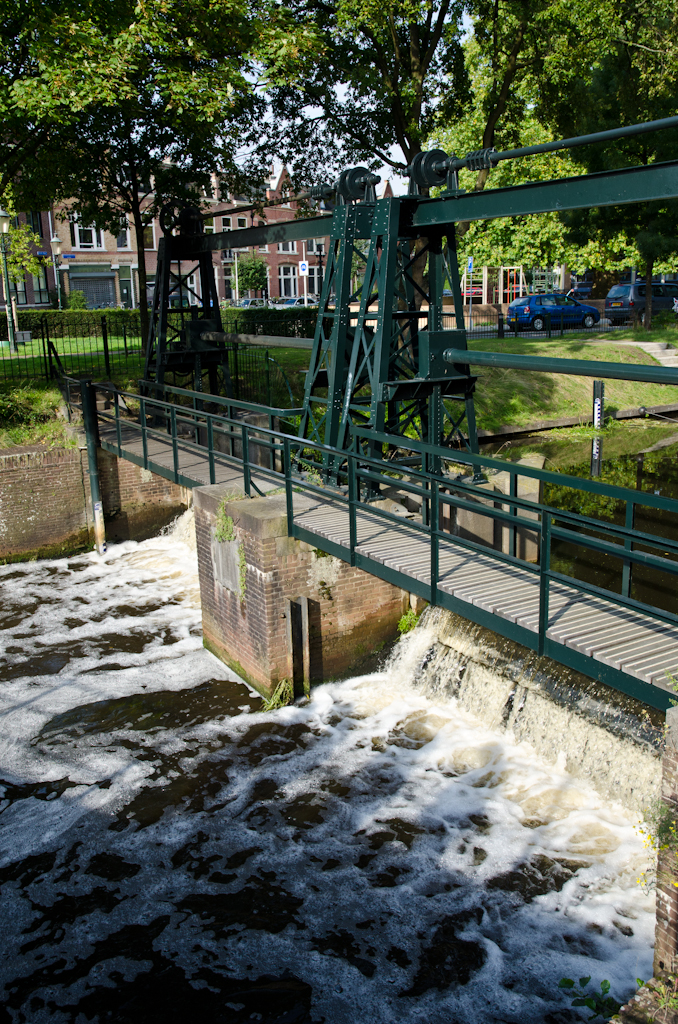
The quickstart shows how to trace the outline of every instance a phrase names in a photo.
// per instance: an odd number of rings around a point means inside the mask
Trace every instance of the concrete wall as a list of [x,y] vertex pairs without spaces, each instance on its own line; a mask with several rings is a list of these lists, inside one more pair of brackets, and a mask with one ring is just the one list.
[[[296,678],[302,671],[301,663],[294,654],[292,601],[298,614],[303,671],[302,686],[352,673],[368,655],[396,637],[397,622],[409,605],[408,593],[288,537],[284,495],[244,500],[224,486],[217,485],[194,490],[195,518],[205,646],[262,692],[270,693],[283,678]],[[223,514],[233,521],[233,538],[219,543],[215,536],[217,514],[223,501]]]
[[[37,557],[55,557],[91,547],[92,518],[86,452],[77,447],[45,449],[41,446],[25,446],[0,452],[0,562],[19,561]],[[150,534],[169,521],[188,504],[189,499],[184,489],[100,449],[98,459],[102,496],[109,540],[139,539]]]

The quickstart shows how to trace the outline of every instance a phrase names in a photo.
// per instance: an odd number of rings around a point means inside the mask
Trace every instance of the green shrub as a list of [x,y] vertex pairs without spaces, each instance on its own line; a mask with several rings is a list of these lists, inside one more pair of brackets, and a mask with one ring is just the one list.
[[66,303],[67,309],[76,310],[84,310],[88,308],[85,293],[79,290],[72,290],[66,298]]

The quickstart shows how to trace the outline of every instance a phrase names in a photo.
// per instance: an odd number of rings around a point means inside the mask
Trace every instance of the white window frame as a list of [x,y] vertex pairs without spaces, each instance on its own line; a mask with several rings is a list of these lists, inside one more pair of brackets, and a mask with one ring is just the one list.
[[[324,277],[325,268],[320,268],[317,264],[309,263],[308,286],[308,293],[311,295],[319,295],[321,291]],[[315,288],[318,283],[319,287]]]
[[[105,249],[103,237],[103,232],[92,225],[81,225],[76,215],[72,221],[74,230],[75,240],[75,248],[78,250],[101,250]],[[91,244],[82,242],[81,232],[91,231],[93,240]]]
[[306,243],[306,249],[308,254],[319,254],[317,253],[325,254],[325,240],[322,238],[317,238],[313,239],[308,239]]
[[[297,265],[293,263],[291,264],[279,264],[278,271],[279,293],[282,298],[294,298],[298,297],[298,288]],[[287,281],[290,285],[290,289],[289,294],[286,290],[285,285]]]
[[297,254],[297,245],[296,241],[289,241],[279,242],[277,247],[279,253],[290,254]]
[[[49,284],[46,272],[46,268],[41,267],[38,275],[32,273],[32,277],[34,300],[34,304],[48,304],[50,300],[49,297]],[[43,299],[36,297],[42,292],[44,295]],[[39,280],[42,276],[42,282]]]
[[231,230],[231,216],[221,216],[221,230],[222,232]]

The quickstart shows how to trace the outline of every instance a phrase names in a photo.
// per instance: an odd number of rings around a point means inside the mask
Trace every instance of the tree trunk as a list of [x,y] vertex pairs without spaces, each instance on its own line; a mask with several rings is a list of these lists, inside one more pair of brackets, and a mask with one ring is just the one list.
[[646,331],[651,331],[652,315],[652,283],[654,259],[648,259],[646,266],[646,298],[644,326]]
[[138,263],[139,294],[138,298],[142,348],[145,355],[147,347],[149,326],[147,291],[147,279],[145,262],[144,227],[137,190],[134,182],[131,201],[133,221],[134,225]]

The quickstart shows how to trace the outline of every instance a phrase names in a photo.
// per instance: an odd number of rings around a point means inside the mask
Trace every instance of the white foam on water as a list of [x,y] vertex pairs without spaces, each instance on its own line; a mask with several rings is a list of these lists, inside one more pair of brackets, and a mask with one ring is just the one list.
[[[452,700],[437,701],[416,688],[433,635],[418,629],[404,639],[382,672],[316,688],[309,703],[263,714],[251,691],[202,648],[197,570],[190,512],[170,530],[149,542],[115,545],[105,554],[0,568],[0,776],[5,782],[0,818],[0,896],[9,956],[0,967],[2,984],[27,977],[41,965],[52,1000],[30,1020],[71,1020],[57,1008],[76,1001],[89,986],[106,984],[114,967],[127,978],[150,968],[117,954],[106,960],[105,941],[128,924],[170,918],[152,947],[192,976],[206,965],[245,978],[288,969],[314,986],[313,1012],[331,1022],[537,1022],[566,1003],[557,983],[563,976],[608,978],[620,999],[650,973],[655,907],[635,882],[647,859],[630,815],[507,735],[482,726]],[[63,939],[22,952],[27,926],[41,936],[41,914],[67,896],[80,897],[107,883],[91,868],[102,851],[122,858],[139,872],[107,884],[122,899],[114,908],[88,910],[64,927]],[[89,958],[78,981],[61,982],[49,965],[65,957],[72,968]],[[26,882],[17,868],[44,854],[55,855],[54,864]],[[259,928],[255,912],[231,910],[247,892],[268,923]]]

